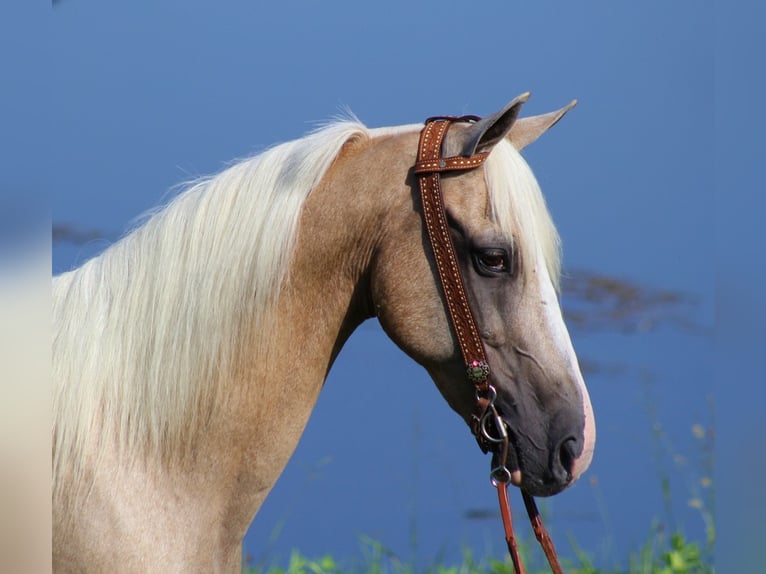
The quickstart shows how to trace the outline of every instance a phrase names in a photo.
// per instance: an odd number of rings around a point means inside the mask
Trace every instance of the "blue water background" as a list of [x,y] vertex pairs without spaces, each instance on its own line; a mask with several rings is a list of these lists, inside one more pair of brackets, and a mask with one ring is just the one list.
[[[4,17],[3,33],[24,47],[6,67],[16,80],[5,88],[8,138],[1,139],[2,156],[13,161],[3,185],[23,192],[50,194],[54,220],[99,238],[53,245],[53,270],[58,273],[78,265],[120,236],[140,214],[165,200],[177,182],[219,170],[227,162],[299,136],[346,105],[370,126],[410,123],[435,114],[490,113],[522,91],[534,92],[524,113],[544,113],[578,97],[580,105],[525,154],[538,177],[565,244],[565,268],[575,276],[583,269],[654,290],[682,293],[682,302],[597,329],[572,329],[578,355],[592,367],[586,376],[598,423],[598,444],[593,466],[575,487],[542,505],[558,545],[569,554],[568,535],[603,564],[616,563],[645,540],[654,520],[703,541],[704,521],[689,499],[706,496],[706,442],[694,436],[693,425],[716,426],[712,395],[713,235],[714,21],[708,3],[688,2],[484,4],[470,7],[451,2],[331,5],[315,1],[273,4],[188,2],[130,3],[63,2],[35,18],[46,31],[43,44],[23,43],[24,28]],[[437,555],[453,560],[465,545],[481,555],[504,556],[493,493],[487,479],[488,465],[460,420],[447,407],[424,372],[392,345],[374,322],[368,322],[354,334],[331,372],[300,446],[248,533],[245,551],[256,560],[285,557],[292,547],[311,555],[357,556],[362,534],[378,540],[404,558],[428,565]],[[436,10],[454,15],[439,19],[443,32],[422,36]],[[661,480],[668,476],[671,507],[667,513]],[[41,145],[47,161],[40,169]]]

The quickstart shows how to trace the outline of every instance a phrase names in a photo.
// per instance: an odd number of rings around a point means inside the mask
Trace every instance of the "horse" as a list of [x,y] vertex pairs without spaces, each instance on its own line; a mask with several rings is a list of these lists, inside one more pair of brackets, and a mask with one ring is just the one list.
[[[190,185],[119,240],[80,267],[53,278],[53,568],[55,572],[241,572],[244,533],[294,451],[336,356],[356,327],[374,317],[394,343],[426,370],[451,408],[470,425],[476,392],[465,380],[465,370],[426,239],[414,169],[421,124],[371,129],[352,118],[336,120],[300,139],[275,146]],[[533,496],[551,496],[572,484],[591,463],[596,429],[591,404],[559,304],[560,241],[537,181],[519,152],[555,124],[576,102],[548,114],[519,118],[527,92],[483,120],[454,124],[441,144],[446,156],[489,155],[480,168],[443,175],[442,190],[449,230],[467,295],[491,366],[497,412],[512,441],[507,463],[511,482]]]

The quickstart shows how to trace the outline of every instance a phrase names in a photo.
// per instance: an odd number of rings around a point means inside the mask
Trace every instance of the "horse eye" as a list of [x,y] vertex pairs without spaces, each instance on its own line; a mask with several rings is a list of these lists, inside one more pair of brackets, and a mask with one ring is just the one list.
[[511,271],[509,259],[505,250],[499,249],[485,249],[474,253],[474,260],[479,272],[496,274],[501,273],[507,273]]

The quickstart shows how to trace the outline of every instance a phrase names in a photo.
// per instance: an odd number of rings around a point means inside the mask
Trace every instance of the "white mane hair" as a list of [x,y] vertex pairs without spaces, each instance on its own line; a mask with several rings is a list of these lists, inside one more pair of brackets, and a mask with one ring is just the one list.
[[129,235],[81,267],[53,279],[53,335],[54,485],[67,467],[77,475],[88,437],[98,430],[98,441],[115,441],[124,448],[162,456],[189,451],[198,430],[215,409],[217,381],[231,372],[242,331],[241,316],[263,321],[287,272],[302,207],[311,190],[318,184],[344,144],[352,138],[369,137],[369,131],[356,121],[339,121],[299,140],[280,145],[233,165],[216,176],[196,181]]
[[561,249],[560,238],[548,211],[544,197],[534,174],[522,156],[507,139],[503,139],[494,147],[485,164],[485,177],[489,192],[492,218],[520,252],[522,263],[522,271],[526,272],[537,259],[535,250],[540,249],[549,275],[557,293],[560,289],[561,259]]
[[[124,449],[156,456],[185,456],[193,446],[196,435],[217,407],[217,382],[231,373],[243,328],[242,316],[256,322],[263,331],[289,267],[303,203],[349,139],[387,136],[421,129],[423,124],[370,130],[357,121],[337,121],[302,139],[276,146],[254,157],[235,164],[219,174],[196,181],[134,231],[83,266],[53,279],[54,485],[60,489],[62,472],[72,472],[77,483],[86,446],[88,441],[113,441]],[[557,285],[560,265],[558,237],[531,169],[508,141],[501,141],[486,161],[486,176],[494,218],[508,236],[520,238],[523,259],[534,261],[535,244],[541,245],[550,276]]]

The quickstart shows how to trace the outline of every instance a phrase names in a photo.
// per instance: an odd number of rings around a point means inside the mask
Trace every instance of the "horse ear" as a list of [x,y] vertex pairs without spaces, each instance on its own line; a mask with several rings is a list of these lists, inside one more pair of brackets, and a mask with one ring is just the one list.
[[530,96],[528,92],[516,97],[501,110],[461,129],[450,130],[444,142],[442,152],[444,157],[462,156],[469,157],[477,153],[489,151],[492,147],[508,135],[518,116],[522,106]]
[[515,148],[519,151],[539,138],[545,132],[556,123],[571,109],[577,104],[577,100],[574,100],[566,106],[558,110],[546,114],[522,118],[513,123],[507,135],[509,140]]

